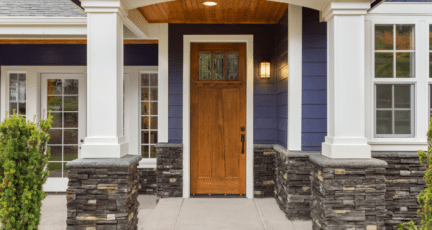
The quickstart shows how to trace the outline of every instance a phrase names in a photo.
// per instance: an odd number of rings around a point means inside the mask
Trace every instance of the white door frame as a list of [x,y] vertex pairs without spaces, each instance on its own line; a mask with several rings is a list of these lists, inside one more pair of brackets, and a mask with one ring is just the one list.
[[254,119],[253,112],[253,98],[254,94],[253,85],[254,81],[253,60],[253,35],[184,35],[183,38],[184,43],[183,58],[183,198],[190,198],[190,61],[191,43],[209,43],[213,42],[236,43],[246,43],[246,86],[247,90],[246,94],[246,129],[247,133],[246,142],[246,198],[254,198],[253,187],[253,123]]
[[[78,158],[81,158],[80,147],[81,143],[80,140],[85,138],[86,134],[86,112],[87,104],[86,106],[87,83],[87,79],[85,74],[66,73],[41,73],[40,77],[41,79],[41,118],[47,118],[48,111],[47,110],[47,88],[46,83],[48,79],[79,79],[78,106],[78,110],[79,114],[78,121]],[[68,185],[68,178],[66,177],[56,178],[58,177],[48,177],[47,181],[43,186],[43,190],[47,192],[66,192]],[[63,160],[61,163],[63,164]]]

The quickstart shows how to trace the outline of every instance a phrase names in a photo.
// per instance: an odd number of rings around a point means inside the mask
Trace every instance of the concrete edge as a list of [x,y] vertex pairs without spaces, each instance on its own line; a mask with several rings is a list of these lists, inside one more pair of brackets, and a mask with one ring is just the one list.
[[126,155],[126,156],[119,158],[98,158],[78,159],[67,163],[66,166],[70,168],[108,168],[129,167],[135,164],[138,164],[142,157],[141,155]]
[[158,143],[154,145],[156,146],[154,147],[159,148],[183,148],[183,144],[179,143],[181,144],[173,143]]
[[345,158],[337,159],[332,159],[322,155],[310,155],[309,158],[311,162],[325,168],[386,168],[388,164],[385,161],[373,158],[369,159],[356,158],[352,159]]

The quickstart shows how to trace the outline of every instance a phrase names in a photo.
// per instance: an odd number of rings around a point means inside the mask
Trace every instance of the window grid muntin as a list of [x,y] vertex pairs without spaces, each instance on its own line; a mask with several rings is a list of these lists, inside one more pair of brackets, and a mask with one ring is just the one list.
[[[140,139],[140,151],[143,159],[152,159],[156,159],[156,155],[152,158],[151,153],[152,146],[155,151],[155,145],[157,144],[158,136],[158,128],[154,128],[151,123],[152,118],[158,118],[158,113],[157,109],[158,101],[157,95],[158,89],[158,73],[141,73],[140,78],[140,95],[139,93],[140,101],[140,117],[139,121],[140,133],[139,135]],[[143,129],[142,124],[142,118],[148,118],[148,129]],[[148,103],[148,114],[142,114],[142,109],[143,103]],[[147,89],[148,93],[148,100],[143,100],[142,93],[143,93],[143,89]],[[143,143],[143,133],[148,131],[148,138],[147,143]],[[147,147],[149,152],[148,153],[148,157],[144,157],[143,152],[143,147]],[[152,100],[152,89],[157,89],[156,96],[156,100]],[[146,86],[142,84],[144,80],[144,76],[148,76],[148,85]],[[155,139],[156,139],[155,143],[151,143],[151,134],[155,132]],[[156,103],[156,114],[152,114],[153,112],[152,103]],[[153,74],[156,78],[156,81],[152,85],[151,77]],[[156,125],[157,127],[157,122]]]
[[[26,83],[27,77],[26,73],[10,73],[9,76],[9,92],[8,97],[9,101],[7,110],[9,110],[9,115],[12,115],[14,109],[16,110],[16,114],[21,116],[26,117],[26,114],[21,114],[19,108],[20,104],[24,104],[25,111],[27,112],[26,103]],[[12,85],[12,76],[15,75],[17,80],[16,81],[16,86]],[[12,98],[12,90],[15,89],[16,96],[14,101]],[[24,94],[24,98],[23,100],[20,96],[20,89],[22,89]],[[12,108],[12,103],[16,103],[16,104],[15,108]],[[25,79],[21,80],[21,78],[22,77]]]
[[[415,135],[415,83],[411,82],[390,83],[380,82],[375,82],[374,85],[374,115],[373,113],[374,119],[374,130],[373,130],[375,138],[403,138],[414,137]],[[395,130],[395,111],[411,111],[410,116],[411,119],[410,124],[410,130],[411,134],[394,134]],[[395,108],[395,94],[394,87],[396,85],[410,85],[410,108]],[[392,111],[392,134],[377,134],[377,111]],[[392,85],[392,90],[391,94],[392,98],[392,108],[377,108],[377,85]]]
[[[76,144],[64,144],[65,140],[65,130],[79,130],[79,127],[69,127],[65,127],[65,113],[75,113],[79,116],[79,79],[48,79],[46,83],[48,84],[50,80],[61,80],[62,83],[61,88],[61,93],[49,93],[47,87],[47,104],[49,96],[61,96],[62,100],[61,110],[57,111],[52,111],[52,114],[61,114],[61,127],[53,127],[49,130],[62,130],[62,138],[61,140],[62,144],[47,144],[48,147],[61,147],[61,161],[53,161],[49,160],[48,165],[51,163],[61,163],[61,177],[50,177],[53,178],[68,178],[65,175],[65,164],[72,160],[65,161],[65,147],[76,147],[78,150],[78,140]],[[77,97],[77,101],[78,105],[77,109],[78,111],[65,111],[65,102],[64,97],[72,96]],[[66,82],[68,80],[74,80],[78,82],[78,90],[77,94],[65,94]],[[48,109],[48,103],[47,106]],[[78,125],[79,126],[79,122]]]
[[[416,41],[416,24],[414,23],[406,23],[408,24],[398,23],[396,24],[392,23],[388,24],[384,23],[379,23],[374,25],[373,30],[373,43],[372,43],[374,47],[373,50],[374,50],[373,59],[374,79],[411,79],[416,78],[416,73],[415,69],[416,63],[416,56],[415,49],[417,48]],[[391,78],[382,78],[375,76],[375,63],[376,65],[375,57],[376,53],[391,53],[393,56],[393,67],[392,71],[393,73],[393,77]],[[376,34],[376,26],[383,26],[386,25],[392,25],[393,27],[393,49],[389,50],[377,50],[375,46],[376,44],[376,40],[375,42],[376,37],[375,32]],[[413,35],[414,50],[397,50],[396,48],[397,44],[396,43],[397,41],[396,36],[397,38],[396,27],[398,25],[413,26],[412,37]],[[399,53],[412,53],[412,57],[413,61],[411,64],[410,69],[412,72],[413,77],[404,78],[400,77],[398,78],[396,75],[396,67],[397,59],[396,54]]]

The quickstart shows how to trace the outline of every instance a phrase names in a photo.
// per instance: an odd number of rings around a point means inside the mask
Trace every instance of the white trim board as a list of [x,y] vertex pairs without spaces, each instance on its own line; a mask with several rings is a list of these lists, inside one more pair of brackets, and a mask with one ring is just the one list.
[[254,198],[253,189],[253,113],[253,103],[254,89],[253,85],[254,81],[253,70],[253,35],[184,35],[183,38],[184,43],[183,44],[183,198],[190,198],[190,61],[191,43],[196,42],[237,42],[246,43],[246,88],[247,86],[246,99],[246,130],[248,130],[246,140],[246,198]]

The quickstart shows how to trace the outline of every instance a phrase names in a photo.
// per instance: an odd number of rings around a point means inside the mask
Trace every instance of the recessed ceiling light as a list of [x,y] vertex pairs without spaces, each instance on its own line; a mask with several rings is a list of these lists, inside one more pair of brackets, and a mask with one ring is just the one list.
[[214,6],[218,4],[215,2],[209,1],[205,1],[207,2],[203,2],[203,5],[208,6]]

